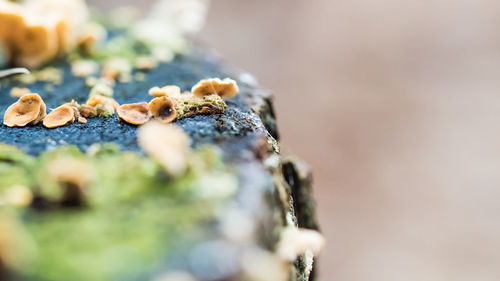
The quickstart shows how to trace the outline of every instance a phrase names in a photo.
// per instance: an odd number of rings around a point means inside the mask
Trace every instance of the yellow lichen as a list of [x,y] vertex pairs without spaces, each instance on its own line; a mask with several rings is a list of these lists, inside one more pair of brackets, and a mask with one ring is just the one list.
[[211,95],[205,96],[201,98],[195,96],[191,94],[183,94],[173,99],[175,102],[175,108],[177,112],[177,118],[180,119],[196,115],[203,114],[220,114],[225,112],[227,105],[221,97],[217,95]]

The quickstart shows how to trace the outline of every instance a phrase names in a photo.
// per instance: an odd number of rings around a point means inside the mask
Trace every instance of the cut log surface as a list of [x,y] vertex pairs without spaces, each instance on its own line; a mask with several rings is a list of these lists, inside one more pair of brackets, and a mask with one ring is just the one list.
[[[300,254],[294,262],[286,262],[275,254],[282,230],[287,227],[297,227],[318,230],[311,192],[312,179],[307,165],[291,156],[281,154],[278,144],[278,135],[270,92],[247,83],[246,74],[229,67],[212,53],[197,47],[188,54],[177,56],[172,62],[160,64],[157,68],[145,72],[145,81],[118,82],[114,88],[114,98],[120,104],[144,102],[153,99],[147,92],[152,86],[179,85],[183,91],[189,91],[199,80],[214,77],[230,77],[238,82],[240,93],[233,99],[226,100],[227,108],[223,114],[201,115],[175,121],[190,137],[190,144],[194,149],[213,144],[222,151],[223,162],[235,177],[237,184],[237,191],[230,196],[210,203],[210,215],[199,219],[172,220],[172,226],[153,221],[130,229],[119,225],[132,236],[144,237],[157,232],[165,236],[165,245],[157,245],[151,248],[162,248],[165,253],[160,255],[137,251],[134,247],[149,247],[147,239],[115,241],[117,246],[106,248],[107,243],[121,230],[105,226],[95,231],[97,237],[104,237],[101,244],[92,244],[96,263],[85,264],[89,253],[85,248],[85,237],[79,237],[69,222],[68,229],[58,229],[48,233],[64,236],[60,244],[44,252],[45,248],[35,246],[48,238],[37,234],[44,223],[56,225],[60,223],[55,219],[45,221],[34,213],[50,212],[44,207],[43,198],[36,195],[28,213],[19,219],[26,223],[27,233],[31,233],[34,252],[32,260],[20,262],[21,266],[9,264],[9,258],[2,255],[2,233],[0,233],[0,280],[61,280],[61,275],[68,274],[67,280],[145,280],[277,280],[315,280],[311,257]],[[84,153],[95,144],[114,143],[124,152],[131,152],[145,158],[137,140],[137,127],[123,122],[115,115],[107,118],[90,118],[83,124],[77,122],[55,129],[47,129],[40,124],[17,128],[0,125],[0,143],[11,145],[26,153],[27,157],[35,158],[61,147],[75,146]],[[84,78],[73,77],[67,63],[62,60],[53,65],[64,69],[63,83],[47,87],[48,82],[38,82],[28,86],[32,92],[40,94],[49,111],[73,99],[82,104],[87,100],[89,91]],[[177,209],[168,206],[169,216],[179,216],[187,212],[183,208],[205,210],[205,199],[187,200],[184,194],[179,192],[168,195]],[[12,80],[2,80],[0,86],[0,119],[9,106],[18,99],[9,95],[11,88],[23,86]],[[0,158],[0,176],[8,171],[11,160]],[[132,214],[118,218],[111,211],[110,220],[140,219],[141,215]],[[59,247],[67,247],[73,247],[71,257]],[[140,213],[142,204],[137,201],[135,211]],[[65,259],[75,259],[71,262],[62,260],[58,262],[58,254]],[[221,186],[212,186],[205,180],[210,189],[219,190]],[[108,264],[110,269],[90,267]],[[81,229],[92,236],[93,230]],[[111,224],[103,219],[98,223]],[[224,184],[214,180],[215,185]],[[66,237],[73,237],[71,242]]]

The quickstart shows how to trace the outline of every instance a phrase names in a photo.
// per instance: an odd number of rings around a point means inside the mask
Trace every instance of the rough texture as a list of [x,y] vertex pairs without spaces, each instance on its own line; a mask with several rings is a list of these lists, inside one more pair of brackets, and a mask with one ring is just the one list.
[[[240,208],[246,210],[259,220],[260,245],[273,251],[279,235],[279,230],[286,225],[289,218],[293,218],[295,226],[313,229],[317,229],[314,210],[314,204],[311,197],[311,176],[307,167],[298,161],[281,157],[277,143],[278,136],[272,104],[272,97],[268,91],[260,90],[240,80],[238,72],[224,66],[218,58],[209,53],[198,49],[189,55],[179,56],[170,64],[161,64],[158,68],[146,73],[146,81],[135,81],[127,83],[116,83],[114,98],[121,104],[149,101],[153,98],[147,94],[152,85],[179,85],[182,90],[188,90],[200,79],[214,77],[230,77],[238,81],[241,93],[235,98],[227,101],[227,109],[224,114],[202,115],[178,120],[174,123],[181,127],[190,135],[193,148],[206,144],[215,144],[221,148],[226,164],[231,163],[238,178],[238,191],[233,200]],[[12,144],[34,156],[63,145],[75,145],[85,152],[92,144],[110,142],[118,144],[121,150],[143,153],[137,144],[137,127],[119,120],[116,115],[108,118],[90,118],[86,124],[77,123],[54,129],[47,129],[40,125],[21,128],[10,128],[0,125],[0,143]],[[38,82],[28,87],[33,91],[40,94],[50,110],[73,99],[81,103],[86,101],[90,89],[85,84],[84,79],[73,77],[64,61],[57,64],[65,68],[63,84],[47,87],[47,82]],[[9,95],[11,88],[21,85],[14,82],[3,81],[0,96],[0,119],[6,108],[17,100]],[[289,270],[294,273],[291,280],[308,280],[304,263],[304,257],[300,257]],[[188,247],[181,248],[173,255],[185,260]],[[213,254],[215,262],[224,263],[228,260],[216,260],[222,256]],[[309,280],[315,279],[313,271]]]
[[[139,150],[136,139],[136,127],[120,121],[115,117],[101,119],[89,119],[86,124],[76,124],[52,130],[48,130],[40,126],[25,127],[12,130],[4,125],[0,125],[0,142],[16,145],[23,150],[35,155],[54,146],[65,144],[75,145],[84,150],[96,142],[117,142],[123,150]],[[114,98],[121,104],[148,101],[152,99],[148,92],[152,85],[164,85],[171,84],[178,85],[184,90],[188,90],[198,81],[203,78],[210,77],[226,76],[219,63],[205,54],[197,52],[193,56],[178,56],[173,63],[163,64],[153,71],[146,73],[146,81],[136,81],[128,83],[116,83]],[[228,100],[228,108],[226,114],[199,116],[175,122],[188,132],[192,138],[195,145],[210,143],[224,143],[235,137],[253,137],[267,134],[264,125],[258,116],[254,114],[244,100],[245,96],[251,95],[251,89],[243,84],[242,89],[242,94],[232,100]],[[78,102],[83,103],[87,100],[89,91],[83,78],[72,77],[68,66],[63,61],[58,64],[65,67],[64,82],[60,85],[54,85],[53,91],[45,91],[46,82],[39,82],[28,86],[32,91],[40,94],[49,108],[52,109],[74,98]],[[8,95],[11,89],[17,83],[3,83],[0,96],[0,118],[2,118],[7,107],[18,99]]]

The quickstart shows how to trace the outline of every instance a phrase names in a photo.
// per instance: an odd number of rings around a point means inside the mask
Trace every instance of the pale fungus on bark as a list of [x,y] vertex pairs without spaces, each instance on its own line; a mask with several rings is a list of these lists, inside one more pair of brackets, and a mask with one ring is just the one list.
[[60,127],[73,122],[75,121],[75,113],[72,107],[68,105],[63,105],[55,109],[47,115],[43,121],[43,125],[47,128],[53,128]]
[[130,75],[132,70],[132,66],[127,59],[120,57],[115,57],[109,59],[105,61],[102,69],[102,76],[112,80],[123,79],[127,79]]
[[87,77],[94,74],[98,72],[99,68],[99,66],[97,62],[90,60],[79,60],[72,62],[71,66],[72,74],[77,77]]
[[80,105],[74,100],[71,100],[73,101],[63,104],[69,106],[73,110],[74,118],[77,119],[80,115],[79,109]]
[[40,122],[46,115],[46,106],[41,97],[37,93],[23,95],[18,101],[9,107],[5,113],[4,118],[4,124],[9,127],[21,127],[25,126],[29,124],[34,125]]
[[165,124],[173,122],[177,117],[177,112],[175,108],[175,104],[173,100],[168,97],[164,96],[162,97],[158,97],[152,100],[149,104],[149,110],[154,118],[160,122]]
[[188,158],[192,152],[189,143],[189,136],[179,127],[172,125],[167,125],[157,122],[149,122],[138,129],[138,141],[140,145],[146,152],[150,156],[160,163],[170,175],[179,176],[185,173],[188,168]]
[[279,243],[277,244],[277,248],[276,252],[280,258],[286,261],[293,262],[298,256],[303,254],[314,255],[318,255],[320,251],[324,248],[325,244],[325,240],[323,236],[317,231],[309,229],[305,229],[292,227],[288,227],[282,231]]
[[95,44],[102,41],[107,38],[107,32],[105,28],[101,25],[94,22],[90,22],[85,24],[81,29],[79,34],[77,38],[77,44],[81,51],[86,54],[91,54],[94,50]]
[[30,89],[26,88],[13,87],[10,92],[10,95],[13,97],[20,97],[24,95],[29,94],[31,93]]
[[80,32],[81,26],[88,18],[87,6],[83,0],[75,0],[71,1],[63,0],[28,0],[21,3],[15,3],[10,1],[0,0],[0,40],[6,48],[7,56],[8,60],[13,63],[34,68],[39,67],[59,54],[64,53],[71,49],[76,43],[77,34]]
[[156,68],[158,66],[158,62],[157,61],[154,57],[150,56],[140,56],[136,58],[135,63],[135,68],[139,69],[140,70],[148,70]]
[[224,98],[232,98],[239,92],[239,88],[236,82],[230,78],[226,78],[222,80],[218,78],[213,78],[209,79],[205,79],[200,81],[195,85],[193,87],[191,92],[196,96],[201,97],[216,94]]
[[96,116],[97,115],[96,108],[92,106],[86,105],[80,105],[79,110],[81,116],[85,118],[91,118]]
[[32,203],[33,197],[33,195],[30,189],[25,186],[21,185],[15,185],[10,187],[4,191],[0,198],[2,198],[9,204],[19,207],[25,207]]
[[108,84],[101,81],[101,82],[98,81],[92,88],[90,92],[89,96],[93,96],[98,95],[108,97],[112,97],[114,93],[114,91],[111,85]]
[[156,97],[160,97],[164,96],[171,97],[173,98],[178,97],[181,95],[181,91],[180,87],[173,85],[167,85],[169,86],[159,87],[154,87],[149,90],[149,94],[152,96]]
[[46,167],[48,176],[57,182],[60,188],[59,192],[50,194],[51,199],[53,199],[65,205],[79,206],[85,204],[85,194],[86,188],[90,181],[92,174],[92,167],[86,162],[77,158],[65,157],[62,157],[51,160]]
[[117,110],[120,105],[113,99],[112,98],[100,95],[93,95],[87,100],[86,104],[93,107],[97,107],[99,105],[107,105],[111,106],[114,110]]
[[144,102],[139,103],[125,104],[120,106],[117,111],[119,118],[124,121],[131,124],[136,125],[142,125],[148,122],[151,118],[151,114],[149,111],[148,103]]

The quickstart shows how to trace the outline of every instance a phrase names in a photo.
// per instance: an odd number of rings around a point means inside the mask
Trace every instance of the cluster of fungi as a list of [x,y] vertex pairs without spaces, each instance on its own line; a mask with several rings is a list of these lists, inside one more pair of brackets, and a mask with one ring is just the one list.
[[0,40],[6,56],[12,62],[16,64],[35,68],[40,66],[59,55],[64,53],[78,45],[90,44],[99,39],[95,35],[95,27],[87,23],[89,15],[87,7],[84,0],[27,0],[20,3],[4,0],[0,0]]
[[148,93],[154,97],[149,103],[144,102],[120,105],[111,97],[102,92],[92,94],[84,105],[73,101],[62,105],[53,110],[47,115],[45,103],[37,93],[30,93],[22,95],[19,100],[8,108],[4,116],[4,124],[9,127],[23,127],[27,125],[35,125],[42,121],[43,125],[47,128],[56,128],[72,123],[76,120],[80,123],[87,123],[87,118],[98,117],[105,117],[113,115],[116,111],[120,119],[130,124],[137,125],[143,125],[153,118],[161,123],[167,124],[179,119],[199,114],[210,114],[223,113],[227,107],[224,98],[232,98],[238,93],[239,89],[235,81],[228,78],[222,80],[218,78],[202,80],[195,85],[190,92],[181,93],[180,87],[171,85],[163,87],[153,87]]

